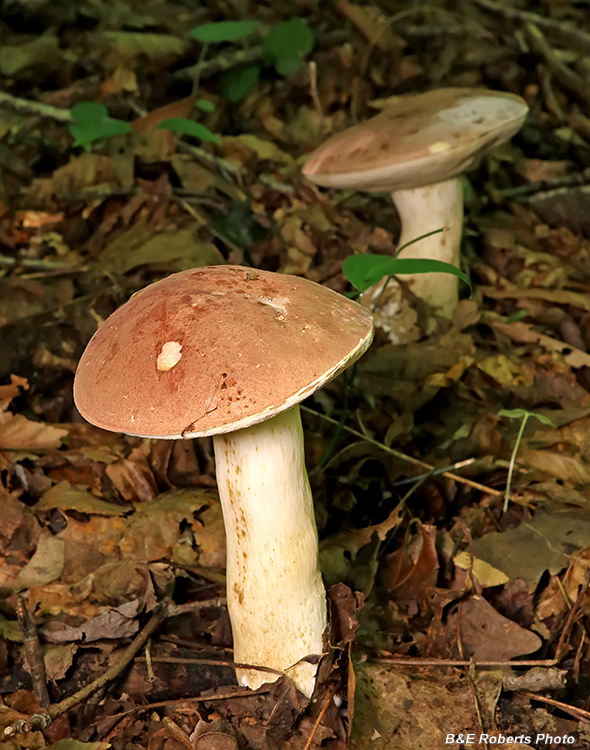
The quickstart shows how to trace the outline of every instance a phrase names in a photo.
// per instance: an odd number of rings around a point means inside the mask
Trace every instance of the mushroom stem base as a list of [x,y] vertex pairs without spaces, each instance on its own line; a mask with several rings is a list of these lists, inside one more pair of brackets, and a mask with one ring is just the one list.
[[[303,437],[299,407],[295,407],[258,425],[214,437],[217,477],[227,536],[227,598],[234,639],[234,658],[236,662],[268,667],[286,672],[300,691],[310,697],[314,688],[317,665],[299,661],[310,654],[321,654],[323,650],[323,634],[326,624],[326,599],[318,563],[318,543],[311,492],[304,462]],[[240,683],[253,689],[279,678],[271,673],[239,668],[236,675]]]

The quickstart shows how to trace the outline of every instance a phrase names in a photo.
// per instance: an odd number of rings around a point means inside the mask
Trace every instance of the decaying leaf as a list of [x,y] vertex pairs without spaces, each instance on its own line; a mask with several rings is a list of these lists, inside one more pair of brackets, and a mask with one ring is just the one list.
[[44,532],[40,538],[35,553],[31,559],[22,569],[18,576],[16,584],[17,588],[28,588],[45,585],[51,583],[59,578],[64,568],[64,541]]
[[143,265],[153,263],[166,263],[171,270],[178,271],[200,266],[221,264],[224,260],[213,244],[199,239],[197,228],[192,227],[157,233],[154,234],[153,228],[146,226],[142,231],[135,225],[109,245],[101,255],[101,265],[104,270],[113,273],[122,274]]
[[365,750],[369,748],[376,750],[415,750],[420,747],[444,747],[446,735],[449,731],[449,718],[465,732],[474,731],[477,724],[472,694],[466,681],[450,674],[443,677],[440,673],[420,676],[397,667],[367,662],[363,664],[355,664],[356,679],[355,716],[351,744],[352,750]]
[[0,412],[0,449],[15,450],[42,450],[60,447],[61,439],[69,433],[66,429],[55,427],[51,425],[33,421],[19,414],[13,415],[8,411]]
[[82,513],[95,514],[107,516],[120,515],[124,514],[127,508],[103,500],[88,492],[73,488],[69,482],[63,480],[44,494],[34,508],[38,512],[58,508],[62,510],[74,510]]
[[580,549],[587,546],[590,538],[590,519],[584,512],[564,510],[551,513],[539,511],[531,521],[524,522],[516,528],[503,532],[493,532],[475,540],[473,545],[475,556],[485,561],[511,578],[523,578],[531,591],[536,587],[542,574],[547,570],[553,574],[557,574],[569,564],[572,555]]
[[532,653],[540,648],[542,642],[539,636],[502,616],[481,596],[476,595],[459,603],[457,612],[450,617],[447,625],[448,631],[452,638],[458,633],[465,653],[473,657],[475,661],[507,661],[514,657]]

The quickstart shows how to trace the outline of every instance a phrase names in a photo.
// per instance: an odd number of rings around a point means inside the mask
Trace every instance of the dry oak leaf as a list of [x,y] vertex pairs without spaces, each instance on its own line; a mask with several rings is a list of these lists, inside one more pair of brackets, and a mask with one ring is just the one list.
[[122,515],[129,511],[128,507],[105,501],[86,491],[75,489],[68,481],[63,480],[46,492],[35,506],[35,512],[48,511],[55,508],[62,510],[72,510],[82,513],[109,516],[117,516]]
[[459,603],[457,612],[449,618],[447,628],[450,637],[454,640],[459,629],[464,650],[477,661],[506,661],[514,657],[532,653],[540,648],[542,641],[537,635],[499,614],[483,597],[475,595],[469,599]]
[[590,537],[590,514],[583,511],[566,509],[548,513],[539,511],[531,521],[524,522],[516,528],[501,532],[492,532],[474,541],[473,548],[475,557],[484,560],[497,569],[503,572],[510,578],[521,578],[527,583],[530,592],[535,589],[542,574],[547,570],[552,574],[557,574],[570,563],[572,555],[588,545]]
[[61,439],[68,434],[68,430],[43,423],[30,420],[20,414],[14,415],[6,409],[8,403],[4,402],[4,407],[0,402],[0,449],[11,450],[42,450],[50,448],[58,448],[61,443]]
[[43,586],[59,579],[64,567],[64,555],[65,543],[48,532],[42,533],[35,552],[32,558],[22,569],[18,576],[16,584],[18,588],[30,588],[34,586]]

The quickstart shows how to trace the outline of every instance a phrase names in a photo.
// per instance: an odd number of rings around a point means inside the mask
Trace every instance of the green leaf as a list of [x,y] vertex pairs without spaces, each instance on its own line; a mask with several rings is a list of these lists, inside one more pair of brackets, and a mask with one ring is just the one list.
[[543,424],[550,426],[555,426],[554,422],[547,416],[519,408],[519,409],[508,410],[504,409],[499,411],[497,416],[503,417],[520,419],[533,417]]
[[244,37],[251,33],[260,26],[260,21],[255,21],[244,20],[240,21],[223,21],[206,24],[191,29],[190,33],[192,37],[198,41],[205,43],[232,42]]
[[311,52],[315,44],[316,37],[314,33],[309,27],[306,20],[301,18],[295,18],[277,23],[264,39],[262,45],[264,53],[275,65],[276,70],[281,74],[287,74],[280,71],[294,72],[294,60],[300,60]]
[[261,70],[260,64],[252,64],[231,69],[226,71],[220,76],[219,83],[219,89],[221,94],[228,103],[233,105],[237,104],[244,99],[247,94],[252,90],[259,81]]
[[89,152],[92,144],[98,140],[128,133],[132,131],[131,125],[124,121],[108,117],[108,109],[100,102],[84,102],[74,105],[71,110],[73,121],[68,127],[70,133],[74,139],[73,146],[80,146]]
[[302,61],[300,57],[291,58],[285,57],[283,58],[279,58],[275,63],[275,69],[278,74],[286,77],[298,72],[302,66]]
[[195,106],[201,110],[206,112],[210,112],[214,111],[215,107],[214,103],[208,100],[204,99],[199,99],[195,101]]
[[505,318],[504,323],[512,323],[520,321],[528,317],[530,311],[524,310],[520,310],[512,315]]
[[80,125],[94,124],[108,117],[108,110],[104,104],[97,102],[81,102],[73,106],[70,111],[74,122]]
[[158,129],[164,129],[174,131],[181,134],[221,144],[221,139],[217,135],[201,124],[185,118],[170,118],[163,121],[158,125]]
[[449,273],[456,276],[465,282],[471,288],[470,278],[462,271],[454,265],[435,260],[421,259],[404,259],[372,254],[361,254],[347,257],[343,263],[343,272],[346,277],[359,291],[363,292],[387,276],[436,272]]

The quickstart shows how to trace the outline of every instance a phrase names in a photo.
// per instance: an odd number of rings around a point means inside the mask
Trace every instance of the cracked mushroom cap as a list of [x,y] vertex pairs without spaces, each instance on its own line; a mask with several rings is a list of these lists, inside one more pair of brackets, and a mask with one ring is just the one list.
[[372,315],[363,307],[332,290],[303,278],[233,266],[213,266],[176,273],[143,289],[113,313],[91,339],[79,362],[74,384],[74,398],[81,415],[91,423],[108,430],[143,436],[168,438],[195,437],[228,432],[262,422],[302,401],[361,356],[371,343],[373,332]]
[[394,97],[378,115],[332,137],[314,151],[302,171],[310,181],[326,187],[349,188],[371,191],[410,189],[432,184],[455,177],[468,168],[477,157],[511,138],[520,128],[528,112],[527,102],[514,94],[483,89],[444,88],[420,94]]

